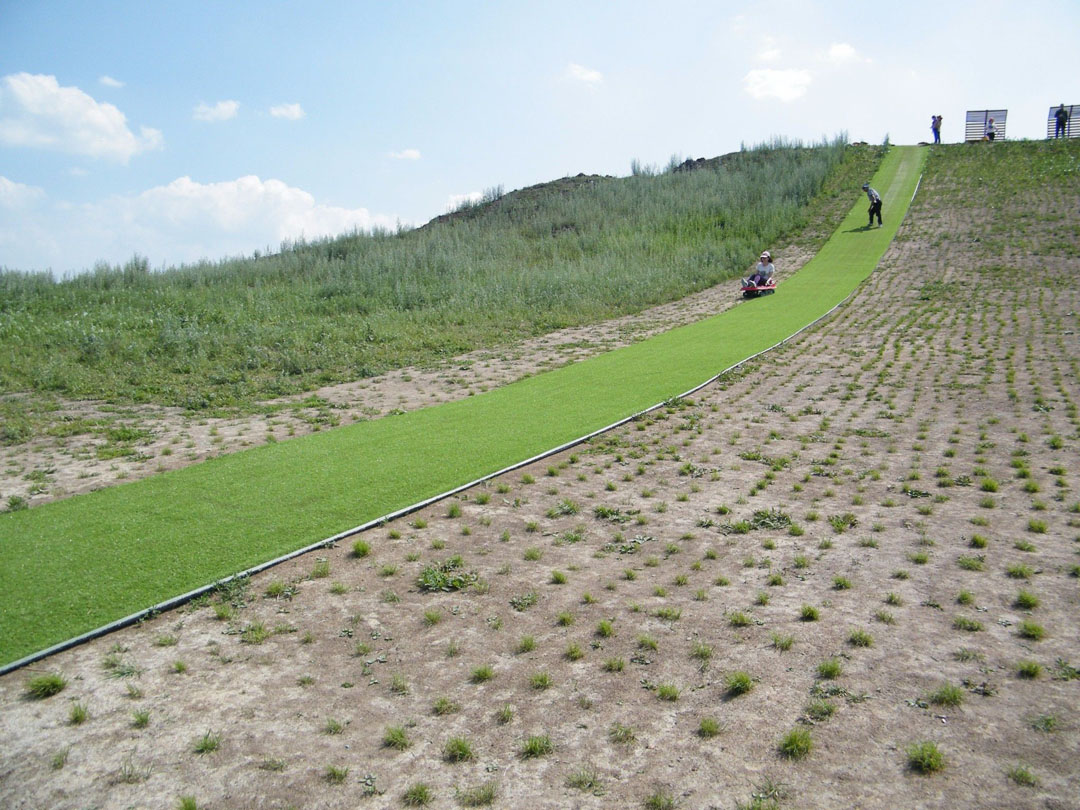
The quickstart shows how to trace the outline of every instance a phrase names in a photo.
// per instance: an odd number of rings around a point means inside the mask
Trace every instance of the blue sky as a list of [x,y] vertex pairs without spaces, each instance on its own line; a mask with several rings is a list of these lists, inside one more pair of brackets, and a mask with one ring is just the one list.
[[0,267],[64,274],[141,254],[154,267],[276,249],[284,239],[311,238],[358,228],[420,224],[462,199],[499,185],[508,190],[580,172],[627,175],[632,160],[664,166],[672,155],[711,157],[779,135],[813,141],[845,130],[853,141],[912,143],[929,138],[930,114],[944,115],[943,140],[962,140],[965,109],[1009,108],[1008,136],[1042,138],[1049,105],[1080,102],[1080,3],[1070,0],[911,2],[609,2],[549,0],[542,2],[199,2],[0,0]]

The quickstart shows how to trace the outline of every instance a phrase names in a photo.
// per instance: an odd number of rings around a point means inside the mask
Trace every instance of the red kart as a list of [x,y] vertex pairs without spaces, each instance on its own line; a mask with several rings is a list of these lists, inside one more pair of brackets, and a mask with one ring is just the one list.
[[745,277],[742,281],[741,293],[743,297],[748,299],[773,294],[776,290],[776,283],[774,278],[770,278],[762,283],[756,283],[751,279]]

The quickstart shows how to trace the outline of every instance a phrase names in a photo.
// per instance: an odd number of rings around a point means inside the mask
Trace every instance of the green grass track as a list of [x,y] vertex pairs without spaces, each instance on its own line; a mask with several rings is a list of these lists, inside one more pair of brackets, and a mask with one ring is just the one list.
[[726,368],[786,338],[842,301],[874,269],[892,238],[914,192],[926,152],[915,147],[892,147],[872,181],[884,198],[885,227],[864,230],[867,202],[863,196],[817,256],[771,296],[743,304],[725,313],[624,348],[467,399],[247,450],[136,482],[0,516],[0,663],[7,663],[196,588],[438,494],[579,437],[692,388]]

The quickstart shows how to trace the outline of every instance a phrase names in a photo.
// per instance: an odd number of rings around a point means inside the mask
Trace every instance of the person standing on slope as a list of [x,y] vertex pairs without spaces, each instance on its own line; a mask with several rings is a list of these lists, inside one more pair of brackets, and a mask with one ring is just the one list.
[[870,202],[870,206],[868,211],[869,219],[867,228],[870,228],[873,224],[874,217],[876,214],[879,227],[882,225],[882,199],[876,190],[870,187],[869,183],[863,183],[862,188],[866,193]]
[[942,120],[942,115],[933,115],[932,117],[931,126],[934,139],[934,144],[940,144],[940,131]]
[[1067,137],[1067,127],[1070,115],[1063,102],[1054,113],[1055,123],[1055,139],[1061,137]]

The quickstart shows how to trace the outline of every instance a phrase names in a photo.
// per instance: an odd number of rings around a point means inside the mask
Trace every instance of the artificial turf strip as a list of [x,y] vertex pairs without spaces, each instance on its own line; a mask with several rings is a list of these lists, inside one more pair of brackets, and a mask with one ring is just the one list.
[[915,147],[893,147],[871,181],[885,199],[886,227],[864,230],[864,195],[817,256],[772,295],[624,348],[467,399],[240,452],[136,482],[0,516],[0,663],[7,663],[170,598],[442,492],[579,437],[696,386],[723,369],[786,338],[839,303],[873,270],[892,238],[913,194],[926,153]]

